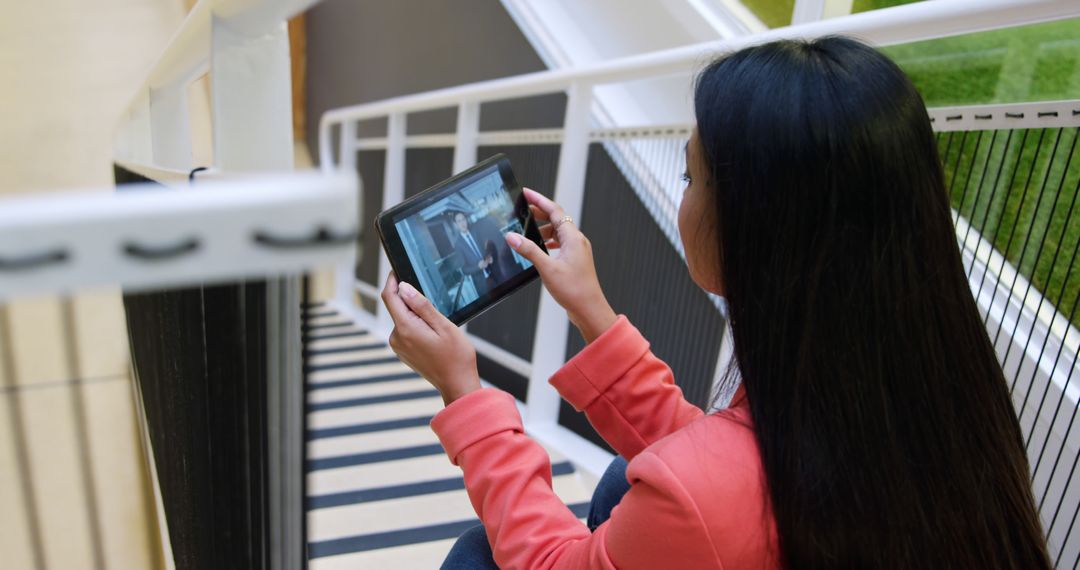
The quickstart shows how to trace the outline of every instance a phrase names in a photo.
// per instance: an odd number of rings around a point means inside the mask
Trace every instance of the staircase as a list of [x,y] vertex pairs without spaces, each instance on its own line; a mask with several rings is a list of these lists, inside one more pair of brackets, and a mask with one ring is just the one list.
[[[346,568],[438,568],[458,535],[479,522],[468,499],[460,469],[450,463],[428,423],[443,406],[441,397],[427,382],[398,360],[383,340],[365,330],[327,305],[315,305],[305,310],[306,398],[307,404],[306,461],[308,551],[311,570]],[[587,515],[590,494],[572,466],[563,456],[550,449],[554,491],[582,520]]]

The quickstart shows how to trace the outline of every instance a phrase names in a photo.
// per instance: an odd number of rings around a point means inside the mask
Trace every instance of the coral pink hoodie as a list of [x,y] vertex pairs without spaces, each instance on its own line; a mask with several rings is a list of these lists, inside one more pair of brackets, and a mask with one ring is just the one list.
[[574,408],[585,411],[593,426],[615,450],[629,461],[627,477],[632,486],[606,522],[592,534],[552,491],[549,457],[541,446],[526,436],[512,396],[494,389],[483,389],[464,396],[436,415],[431,424],[452,462],[462,467],[469,497],[488,534],[496,562],[503,569],[569,568],[644,569],[777,568],[775,524],[767,504],[767,487],[745,397],[741,387],[727,410],[708,415],[684,400],[668,366],[653,355],[647,342],[623,316],[614,325],[558,371],[550,381]]

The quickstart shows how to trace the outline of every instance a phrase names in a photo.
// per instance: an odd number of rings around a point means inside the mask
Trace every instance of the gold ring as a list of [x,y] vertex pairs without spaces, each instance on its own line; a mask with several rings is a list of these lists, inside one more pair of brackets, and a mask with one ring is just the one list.
[[565,223],[569,223],[573,224],[574,222],[573,218],[572,217],[568,215],[564,215],[559,221],[558,226],[557,224],[556,229]]

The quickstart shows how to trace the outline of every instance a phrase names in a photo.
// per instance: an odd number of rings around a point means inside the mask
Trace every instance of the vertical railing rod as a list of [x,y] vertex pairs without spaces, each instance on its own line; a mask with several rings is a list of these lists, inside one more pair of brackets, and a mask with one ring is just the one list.
[[[1057,264],[1062,247],[1066,239],[1077,197],[1074,193],[1062,226],[1062,230],[1047,271],[1046,291],[1041,294],[1022,352],[1026,355],[1040,319],[1039,315],[1050,293],[1051,283],[1049,278]],[[1074,131],[1074,137],[1051,208],[1039,248],[1032,266],[1032,274],[1025,292],[1025,302],[1035,280],[1040,258],[1047,240],[1060,197],[1076,146],[1080,131]],[[1060,312],[1054,310],[1035,363],[1032,378],[1020,409],[1018,419],[1023,419],[1030,396],[1035,390],[1035,381],[1046,350],[1047,342],[1051,337],[1053,324]],[[1056,370],[1057,362],[1053,362],[1051,371],[1048,375],[1047,383],[1034,420],[1037,422],[1048,392],[1053,382],[1053,371]],[[1060,292],[1064,293],[1067,279],[1073,268],[1070,263]],[[1012,382],[1015,385],[1023,368],[1018,366]],[[1033,428],[1025,440],[1025,448],[1030,442],[1035,432]],[[1053,425],[1048,428],[1047,438],[1052,433]],[[1038,216],[1037,210],[1031,215]],[[1048,173],[1051,165],[1047,165]],[[1062,300],[1059,295],[1058,304]],[[1061,340],[1064,345],[1064,335]]]
[[[1056,405],[1054,413],[1049,423],[1049,427],[1035,464],[1031,478],[1033,485],[1043,464],[1044,455],[1053,434],[1053,427],[1057,422],[1059,414],[1068,395],[1068,389],[1076,369],[1077,359],[1080,354],[1079,346],[1071,361],[1065,381]],[[1073,409],[1069,422],[1061,438],[1062,443],[1058,450],[1057,455],[1047,479],[1047,483],[1043,490],[1038,506],[1040,511],[1049,492],[1063,452],[1067,447],[1068,438],[1072,431],[1076,417],[1076,411],[1080,408],[1069,406]],[[1049,375],[1048,384],[1052,381],[1057,363],[1061,358],[1066,344],[1061,342],[1054,361],[1055,367]],[[1078,303],[1073,306],[1069,316],[1070,323],[1076,315]]]
[[[977,137],[975,146],[972,152],[971,159],[968,166],[968,172],[962,187],[962,190],[959,201],[956,207],[957,217],[954,223],[954,234],[957,230],[958,226],[963,210],[964,203],[966,199],[975,164],[983,138],[984,131],[980,131]],[[982,172],[985,174],[985,167]]]
[[[1056,135],[1053,148],[1049,158],[1034,207],[1031,211],[1031,219],[1017,258],[1016,267],[1012,281],[1009,286],[1010,295],[1016,296],[1015,290],[1021,274],[1021,270],[1032,236],[1035,232],[1038,216],[1043,200],[1053,165],[1058,154],[1059,145],[1063,130],[1059,129]],[[1020,306],[1026,307],[1034,276],[1034,271],[1037,267],[1038,260],[1041,255],[1046,231],[1044,231],[1043,236],[1039,241],[1039,245],[1032,266],[1033,270],[1032,277],[1028,282]],[[1016,343],[1015,339],[1021,320],[1019,313],[1008,336],[1010,340],[1001,362],[1004,367],[1008,360],[1013,347]],[[1015,391],[1017,375],[1010,386],[1010,395]],[[1023,360],[1026,354],[1021,351],[1018,366],[1022,366]],[[1051,218],[1053,214],[1053,209],[1056,205],[1057,196],[1051,206]],[[995,346],[998,339],[998,335],[1003,327],[999,327],[998,332],[995,336]],[[1024,405],[1032,387],[1029,385]],[[1033,323],[1038,320],[1038,315],[1034,314]],[[1023,410],[1020,410],[1021,418]],[[1060,186],[1057,192],[1060,193]]]
[[[1040,129],[1031,165],[1026,175],[1023,188],[1009,232],[1009,236],[1006,245],[1001,251],[1001,263],[998,269],[992,294],[987,306],[993,306],[1001,286],[1002,277],[1009,253],[1016,235],[1016,231],[1020,224],[1020,216],[1023,209],[1022,205],[1026,201],[1035,169],[1039,159],[1045,137],[1046,129]],[[1000,334],[1005,322],[1005,313],[999,323],[994,336],[992,344],[996,347],[999,340]],[[1007,295],[1011,295],[1014,286],[1010,285]],[[985,323],[989,324],[990,314],[988,310]],[[1013,387],[1010,387],[1010,396],[1013,392]],[[1006,360],[1002,359],[1003,368]]]
[[[1002,151],[1002,155],[998,163],[996,172],[989,197],[986,202],[982,223],[980,225],[979,235],[985,236],[985,230],[989,222],[989,216],[1000,186],[1000,180],[1004,167],[1012,139],[1014,130],[1009,128],[1007,135]],[[971,230],[975,223],[975,209],[973,206],[972,223],[968,225],[968,229],[965,233],[963,243],[966,244]],[[973,276],[976,264],[973,261],[967,273],[969,279]],[[991,143],[991,149],[993,145],[993,138]]]
[[[991,138],[987,149],[986,158],[982,166],[979,178],[975,188],[971,211],[969,214],[967,227],[963,238],[961,241],[961,247],[966,247],[967,241],[971,231],[977,222],[976,221],[979,200],[983,195],[984,184],[988,171],[992,169],[989,166],[994,150],[997,137],[999,131],[995,130],[991,134]],[[954,229],[958,227],[960,219],[963,215],[963,208],[967,191],[965,186],[965,197],[962,197],[957,209],[957,219],[954,224]],[[976,256],[973,255],[972,267],[974,267]],[[1001,163],[999,160],[998,165],[1000,174]],[[982,134],[979,135],[981,141]]]
[[[404,200],[405,194],[405,170],[407,115],[403,112],[396,112],[388,116],[387,137],[387,145],[384,170],[384,187],[382,199],[382,209],[384,210]],[[393,327],[393,322],[389,314],[381,302],[376,302],[376,323],[383,331],[390,331]],[[384,280],[391,270],[390,262],[380,247],[379,272],[377,276],[377,280]]]
[[456,132],[456,138],[453,159],[453,175],[466,170],[477,162],[477,153],[479,128],[480,106],[477,102],[465,101],[459,104],[457,117]]
[[[1062,495],[1062,500],[1059,501],[1050,524],[1046,531],[1047,536],[1050,536],[1057,521],[1062,507],[1065,503],[1064,499],[1067,495],[1068,488],[1072,481],[1076,471],[1077,464],[1080,459],[1080,454],[1077,454],[1074,458]],[[1067,529],[1063,538],[1060,543],[1059,549],[1054,561],[1055,568],[1059,568],[1059,562],[1068,544],[1069,538],[1071,535],[1080,512],[1080,502],[1077,502],[1072,515]],[[1073,568],[1077,565],[1074,563]]]
[[[989,241],[991,247],[996,248],[1007,210],[1007,205],[1018,175],[1030,129],[1024,129],[1016,154],[1016,161],[1012,168],[1012,173],[1008,183],[1005,187],[1005,194],[1000,212],[998,216],[993,234]],[[984,317],[984,326],[989,327],[994,298],[996,298],[996,289],[1000,281],[1000,272],[1004,269],[1008,247],[1001,250],[1002,264],[998,271],[992,297],[987,306],[987,311]],[[987,258],[979,288],[975,295],[976,300],[980,298],[987,280],[987,275],[990,270],[991,258]],[[1006,315],[1003,310],[1002,319]],[[985,231],[981,232],[985,237]]]
[[960,167],[965,148],[968,131],[963,131],[960,138],[959,145],[955,159],[951,169],[952,175],[948,182],[947,189],[947,193],[951,202],[954,192],[954,188],[958,178],[960,177]]
[[[557,424],[561,397],[547,381],[565,361],[569,322],[567,314],[545,290],[541,296],[531,358],[532,368],[527,393],[525,422],[528,427]],[[589,127],[593,93],[593,85],[579,82],[571,85],[569,89],[554,195],[555,201],[561,205],[566,213],[580,225],[589,147]]]
[[[469,168],[477,162],[480,104],[472,101],[464,101],[459,104],[457,116],[455,145],[453,158],[452,173],[456,174]],[[463,325],[463,330],[467,330],[467,325]]]

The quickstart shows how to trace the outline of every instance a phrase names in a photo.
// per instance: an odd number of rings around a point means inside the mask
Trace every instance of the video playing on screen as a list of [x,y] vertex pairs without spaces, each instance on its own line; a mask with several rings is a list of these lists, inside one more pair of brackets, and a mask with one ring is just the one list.
[[521,223],[514,214],[514,208],[497,168],[493,171],[451,195],[436,202],[415,214],[397,222],[395,226],[424,293],[444,315],[451,315],[497,287],[522,270],[531,267],[531,263],[509,247],[505,241],[505,234],[510,231],[522,233]]

